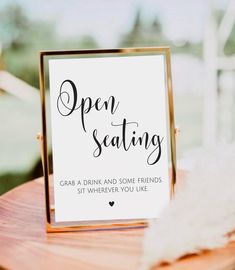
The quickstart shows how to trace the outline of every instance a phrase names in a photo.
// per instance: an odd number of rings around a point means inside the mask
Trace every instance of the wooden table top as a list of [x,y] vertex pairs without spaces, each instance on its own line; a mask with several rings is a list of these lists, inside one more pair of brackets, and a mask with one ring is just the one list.
[[[45,231],[45,219],[44,200],[43,183],[42,178],[29,182],[16,188],[0,197],[0,269],[41,269],[54,269],[58,270],[62,269],[97,270],[134,270],[139,268],[141,258],[144,229],[117,230],[113,231],[79,232],[59,233],[47,234]],[[223,269],[230,270],[235,269],[235,243],[232,243],[225,248],[216,250],[212,252],[206,252],[199,256],[190,256],[180,260],[172,265],[157,267],[153,269],[166,270],[206,270],[210,269],[215,270]]]

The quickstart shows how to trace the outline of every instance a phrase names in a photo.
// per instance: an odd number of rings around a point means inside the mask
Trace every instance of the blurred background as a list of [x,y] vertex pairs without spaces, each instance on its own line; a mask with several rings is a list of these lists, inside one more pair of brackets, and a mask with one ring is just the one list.
[[175,1],[165,0],[92,0],[82,1],[69,0],[65,1],[51,0],[30,1],[26,0],[0,0],[0,195],[21,183],[42,175],[42,169],[40,161],[40,150],[35,136],[41,129],[38,71],[38,50],[76,49],[147,46],[170,46],[172,53],[172,70],[174,93],[176,124],[182,129],[177,141],[178,161],[179,167],[190,168],[192,159],[200,149],[209,149],[221,141],[230,142],[234,141],[235,131],[235,0],[196,0],[179,0]]

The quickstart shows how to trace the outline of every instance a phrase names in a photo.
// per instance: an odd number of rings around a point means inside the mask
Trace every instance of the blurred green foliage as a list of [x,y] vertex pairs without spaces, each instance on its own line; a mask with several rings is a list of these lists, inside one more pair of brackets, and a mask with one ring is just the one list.
[[137,10],[133,26],[129,33],[126,34],[121,37],[119,44],[120,47],[153,46],[170,46],[172,53],[189,53],[198,57],[202,57],[202,43],[192,43],[188,41],[183,41],[178,43],[174,43],[170,40],[166,38],[163,32],[162,26],[157,16],[153,21],[149,23],[145,23],[141,18],[141,10]]
[[[235,54],[235,24],[233,24],[232,32],[231,33],[226,43],[224,48],[224,52],[226,56],[233,56],[231,55]],[[214,16],[218,27],[222,20],[224,15],[224,11],[222,10],[215,10],[213,16]]]
[[0,45],[2,42],[4,61],[6,69],[13,74],[32,85],[38,88],[38,52],[42,50],[72,49],[83,48],[94,48],[98,47],[96,41],[90,36],[86,36],[70,39],[63,40],[57,36],[54,23],[42,21],[33,21],[28,18],[21,7],[16,5],[9,5],[0,11]]

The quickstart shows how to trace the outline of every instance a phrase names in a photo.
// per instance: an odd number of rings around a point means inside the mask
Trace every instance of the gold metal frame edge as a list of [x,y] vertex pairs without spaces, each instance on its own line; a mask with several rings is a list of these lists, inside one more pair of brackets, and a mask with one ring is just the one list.
[[166,83],[168,95],[168,103],[170,134],[170,148],[172,168],[171,167],[172,174],[170,178],[170,198],[172,198],[174,194],[174,187],[176,183],[176,155],[175,128],[174,115],[173,96],[171,70],[170,47],[166,46],[164,47],[145,47],[125,48],[103,49],[73,50],[63,50],[41,51],[39,53],[39,78],[41,102],[42,135],[41,136],[41,155],[44,175],[44,179],[46,214],[46,230],[48,233],[65,232],[79,231],[102,230],[140,228],[146,227],[148,223],[146,219],[140,220],[134,220],[131,222],[125,223],[119,222],[115,223],[115,219],[111,224],[82,225],[55,226],[52,222],[51,215],[52,211],[50,201],[49,172],[48,148],[47,145],[47,134],[46,113],[45,80],[44,57],[49,56],[77,55],[96,54],[116,54],[141,53],[149,53],[153,52],[165,54],[166,78]]

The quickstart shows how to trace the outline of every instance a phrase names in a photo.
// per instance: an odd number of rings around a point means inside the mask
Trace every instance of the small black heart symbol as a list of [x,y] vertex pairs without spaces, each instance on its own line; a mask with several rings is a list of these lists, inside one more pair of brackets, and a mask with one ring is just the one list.
[[114,201],[110,201],[109,204],[111,207],[114,205]]

